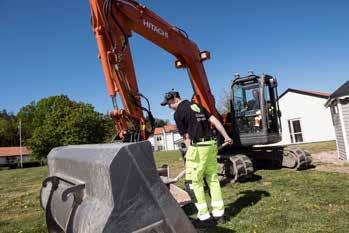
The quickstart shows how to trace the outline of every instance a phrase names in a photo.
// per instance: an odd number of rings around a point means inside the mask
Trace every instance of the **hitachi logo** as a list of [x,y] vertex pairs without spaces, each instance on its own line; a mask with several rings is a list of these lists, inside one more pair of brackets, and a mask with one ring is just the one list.
[[148,21],[144,19],[143,22],[144,26],[149,29],[150,29],[155,32],[166,38],[170,37],[169,36],[168,33],[164,30],[160,28]]

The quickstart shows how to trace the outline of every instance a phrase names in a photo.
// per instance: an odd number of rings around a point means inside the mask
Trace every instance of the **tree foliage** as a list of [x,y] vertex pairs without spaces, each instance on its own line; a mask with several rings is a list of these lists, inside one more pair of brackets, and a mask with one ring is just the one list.
[[[19,140],[18,125],[20,120],[22,123],[22,145],[27,146],[32,150],[32,155],[39,159],[45,157],[49,153],[52,148],[65,145],[84,144],[110,142],[112,141],[116,133],[113,120],[109,116],[96,112],[91,104],[84,103],[71,100],[66,95],[60,95],[41,99],[37,102],[33,102],[21,108],[16,116],[4,110],[0,112],[0,146],[19,146]],[[155,127],[162,127],[168,123],[168,120],[159,119],[155,119]]]
[[32,103],[22,108],[17,115],[17,119],[21,119],[23,127],[23,133],[25,141],[32,151],[34,157],[39,158],[45,157],[52,148],[67,145],[97,143],[102,143],[111,130],[110,127],[110,120],[105,116],[95,111],[93,105],[70,100],[67,96],[62,95],[60,96],[54,96],[42,99],[36,103]]
[[[156,128],[160,127],[163,127],[169,123],[169,120],[165,119],[155,118],[154,121],[154,127]],[[148,115],[145,119],[147,123],[148,122],[147,126],[150,128],[151,127],[149,117]]]
[[14,146],[18,145],[19,141],[19,139],[17,136],[17,127],[16,120],[15,116],[11,113],[9,113],[5,110],[1,110],[3,111],[0,111],[0,146]]
[[218,111],[222,114],[223,113],[229,112],[231,111],[231,107],[232,93],[230,89],[223,89],[221,92],[221,93],[218,100],[217,107]]
[[153,126],[158,127],[162,127],[168,124],[170,122],[167,120],[156,118],[155,118],[155,125]]
[[18,122],[20,120],[22,123],[22,137],[24,141],[25,141],[31,137],[33,133],[36,126],[33,121],[34,121],[35,117],[35,113],[36,107],[35,102],[31,102],[31,103],[21,108],[19,112],[18,112],[16,116]]

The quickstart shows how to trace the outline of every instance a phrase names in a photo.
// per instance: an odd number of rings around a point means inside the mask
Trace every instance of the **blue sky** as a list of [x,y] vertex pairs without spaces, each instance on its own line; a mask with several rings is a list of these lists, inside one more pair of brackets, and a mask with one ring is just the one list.
[[[268,73],[278,78],[281,92],[289,87],[310,90],[332,92],[349,78],[349,13],[349,1],[342,0],[324,1],[307,0],[281,1],[238,1],[224,0],[220,1],[180,0],[173,1],[153,0],[143,0],[142,3],[172,24],[183,28],[202,50],[209,50],[212,56],[211,60],[205,62],[206,71],[214,94],[219,101],[222,91],[227,88],[234,73],[246,74],[250,69],[257,73]],[[6,109],[15,113],[23,106],[34,100],[53,95],[66,94],[74,100],[92,103],[98,111],[105,113],[111,109],[111,103],[105,84],[101,66],[97,57],[97,46],[90,27],[90,8],[87,0],[63,1],[38,0],[34,1],[12,0],[0,0],[0,27],[1,31],[0,44],[0,109]],[[180,91],[185,98],[190,98],[192,91],[186,72],[174,68],[174,57],[135,34],[130,38],[140,91],[149,97],[154,115],[161,118],[172,118],[170,110],[159,105],[164,92],[174,88]]]

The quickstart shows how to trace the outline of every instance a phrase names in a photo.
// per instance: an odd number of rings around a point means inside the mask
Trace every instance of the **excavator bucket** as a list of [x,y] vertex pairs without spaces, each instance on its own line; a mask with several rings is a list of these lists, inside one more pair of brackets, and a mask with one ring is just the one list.
[[183,233],[195,233],[195,229],[184,212],[171,194],[169,189],[162,181],[158,175],[152,153],[150,142],[140,142],[138,143],[125,143],[86,145],[68,146],[55,148],[48,154],[49,177],[44,180],[40,197],[41,204],[45,211],[46,220],[49,233]]

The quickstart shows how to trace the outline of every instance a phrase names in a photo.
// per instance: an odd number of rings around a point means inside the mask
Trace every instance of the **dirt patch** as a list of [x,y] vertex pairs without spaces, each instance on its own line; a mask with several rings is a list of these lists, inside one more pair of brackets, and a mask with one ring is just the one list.
[[315,169],[319,171],[330,172],[346,173],[349,174],[349,165],[344,165],[328,164],[319,164],[318,166],[317,164]]
[[329,151],[327,152],[322,152],[314,154],[312,154],[313,163],[316,167],[315,169],[319,171],[330,172],[346,173],[349,174],[349,161],[340,160],[338,157],[337,151]]

